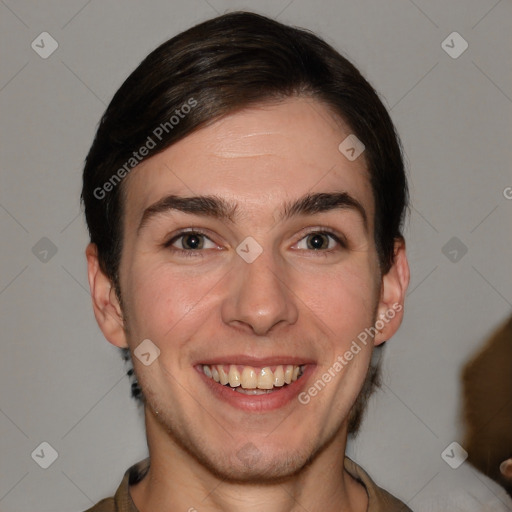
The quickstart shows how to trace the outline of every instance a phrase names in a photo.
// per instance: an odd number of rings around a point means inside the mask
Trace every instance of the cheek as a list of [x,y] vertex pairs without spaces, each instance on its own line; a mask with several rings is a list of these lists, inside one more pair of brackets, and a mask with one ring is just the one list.
[[[199,272],[190,267],[178,269],[168,264],[145,262],[136,262],[127,272],[131,277],[127,287],[127,296],[130,297],[129,310],[130,325],[133,335],[141,339],[148,338],[158,345],[162,344],[169,339],[177,340],[182,339],[187,339],[197,327],[198,318],[204,317],[210,299],[214,296],[215,285],[222,278],[222,272],[212,269]],[[174,335],[179,332],[179,336]]]
[[301,276],[301,297],[306,305],[316,314],[329,329],[330,337],[335,337],[337,343],[345,344],[353,339],[365,328],[372,324],[374,311],[377,304],[376,282],[374,273],[366,258],[360,258],[359,261],[353,260],[337,267],[307,278]]
[[[223,277],[229,269],[213,264],[175,267],[164,262],[152,261],[142,255],[125,268],[125,275],[129,277],[125,285],[127,312],[130,322],[130,333],[134,344],[148,338],[161,348],[172,340],[173,352],[200,330],[204,333],[208,324],[217,325],[220,314],[216,309],[225,297],[227,282]],[[295,301],[298,309],[303,311],[304,329],[311,328],[310,321],[325,333],[326,349],[328,354],[334,349],[333,344],[347,344],[374,321],[372,315],[376,303],[375,280],[370,254],[360,253],[337,265],[309,265],[291,271],[288,275],[289,281],[288,285],[293,292],[288,299]]]

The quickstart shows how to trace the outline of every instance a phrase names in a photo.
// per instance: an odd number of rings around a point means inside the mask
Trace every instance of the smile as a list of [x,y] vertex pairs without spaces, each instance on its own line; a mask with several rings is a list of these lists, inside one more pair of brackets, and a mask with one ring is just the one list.
[[201,365],[200,368],[206,377],[224,386],[229,387],[238,392],[251,395],[264,394],[271,392],[276,388],[280,388],[285,387],[300,378],[303,374],[305,365],[281,365],[260,367],[234,365],[234,364],[217,364],[213,365]]

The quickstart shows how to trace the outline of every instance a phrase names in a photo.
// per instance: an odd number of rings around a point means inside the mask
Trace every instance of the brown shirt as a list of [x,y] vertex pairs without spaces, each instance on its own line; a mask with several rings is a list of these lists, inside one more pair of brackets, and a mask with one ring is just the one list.
[[[132,499],[129,492],[129,486],[137,483],[144,478],[149,468],[149,458],[139,462],[131,467],[125,472],[123,480],[118,488],[114,497],[104,499],[85,512],[139,512]],[[377,486],[363,469],[346,456],[344,462],[345,469],[366,488],[369,500],[367,512],[413,512],[405,504],[390,494],[385,490]]]

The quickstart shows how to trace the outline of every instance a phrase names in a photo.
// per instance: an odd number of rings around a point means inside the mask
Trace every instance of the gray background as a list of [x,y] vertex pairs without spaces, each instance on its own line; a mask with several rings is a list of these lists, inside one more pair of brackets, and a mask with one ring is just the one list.
[[[381,94],[401,135],[410,169],[412,208],[406,231],[412,275],[403,327],[385,349],[383,389],[372,398],[362,432],[347,451],[380,483],[417,510],[442,510],[436,500],[469,494],[492,510],[512,509],[501,489],[466,463],[453,470],[440,456],[451,441],[462,441],[460,368],[510,312],[512,297],[512,201],[504,197],[512,184],[510,165],[512,158],[512,4],[506,0],[441,1],[407,0],[324,1],[290,0],[241,1],[213,0],[166,1],[0,0],[0,74],[1,142],[0,225],[2,233],[0,287],[1,356],[0,361],[0,511],[81,511],[115,491],[127,467],[147,455],[143,422],[130,393],[124,365],[116,349],[105,341],[94,320],[88,289],[84,251],[88,239],[79,204],[82,164],[100,117],[116,89],[149,51],[176,33],[216,14],[244,7],[314,31],[350,57]],[[30,456],[44,440],[58,452],[57,460],[45,471]],[[455,30],[470,44],[459,58],[451,58],[440,44]],[[46,30],[60,46],[45,60],[30,46]],[[455,254],[441,249],[455,236],[460,242]]]

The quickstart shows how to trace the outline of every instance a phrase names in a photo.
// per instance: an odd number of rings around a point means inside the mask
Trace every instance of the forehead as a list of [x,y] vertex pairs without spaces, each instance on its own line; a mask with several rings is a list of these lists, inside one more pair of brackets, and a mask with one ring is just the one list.
[[244,203],[244,210],[256,212],[266,209],[273,211],[281,205],[283,198],[296,198],[310,192],[347,191],[365,206],[369,219],[373,219],[373,197],[363,154],[354,161],[349,161],[338,149],[341,142],[351,133],[348,127],[319,101],[303,98],[291,98],[279,103],[262,105],[229,115],[195,132],[136,167],[126,179],[125,190],[127,220],[134,223],[147,206],[170,194],[188,196],[217,195]]

